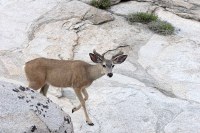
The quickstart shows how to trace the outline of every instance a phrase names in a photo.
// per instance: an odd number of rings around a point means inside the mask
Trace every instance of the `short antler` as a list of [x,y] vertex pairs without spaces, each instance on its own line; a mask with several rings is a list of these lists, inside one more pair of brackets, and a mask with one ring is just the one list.
[[112,59],[116,58],[117,56],[125,54],[121,51],[116,54],[117,55],[112,56]]
[[96,52],[95,48],[93,51],[94,54],[102,58],[104,57],[104,56]]

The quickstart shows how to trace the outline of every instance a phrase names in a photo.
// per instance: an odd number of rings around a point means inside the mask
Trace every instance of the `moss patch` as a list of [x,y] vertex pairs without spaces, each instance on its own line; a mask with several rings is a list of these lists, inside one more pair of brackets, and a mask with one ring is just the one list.
[[97,8],[102,9],[106,9],[110,7],[111,5],[111,4],[110,0],[92,0],[91,5]]
[[174,33],[175,29],[171,24],[165,21],[162,21],[157,18],[159,17],[155,15],[150,13],[145,13],[142,12],[138,13],[134,13],[127,16],[127,19],[130,23],[139,22],[144,24],[148,24],[149,29],[158,34],[165,35],[170,35]]
[[145,13],[141,12],[139,13],[129,14],[127,18],[129,22],[134,23],[132,22],[136,22],[145,23],[145,24],[153,21],[155,21],[159,18],[155,15],[150,13]]
[[169,23],[165,21],[157,20],[159,21],[153,21],[148,24],[149,29],[150,29],[156,33],[164,35],[169,35],[174,33],[175,28]]

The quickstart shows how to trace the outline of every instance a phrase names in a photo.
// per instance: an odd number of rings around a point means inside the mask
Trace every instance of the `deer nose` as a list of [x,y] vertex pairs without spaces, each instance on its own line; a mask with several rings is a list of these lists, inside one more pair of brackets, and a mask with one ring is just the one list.
[[113,75],[113,73],[108,73],[107,76],[112,77]]

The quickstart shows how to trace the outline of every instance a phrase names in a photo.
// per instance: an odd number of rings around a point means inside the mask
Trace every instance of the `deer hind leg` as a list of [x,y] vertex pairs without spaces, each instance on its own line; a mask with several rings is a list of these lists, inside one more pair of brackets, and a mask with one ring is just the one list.
[[50,85],[46,84],[41,88],[40,93],[43,94],[45,96],[46,96],[49,86]]
[[44,83],[40,82],[31,81],[30,83],[29,81],[29,86],[28,87],[32,89],[36,90],[40,89],[43,85],[43,84]]
[[[29,88],[31,88],[35,90],[37,90],[45,86],[45,74],[37,72],[33,73],[32,74],[32,70],[30,74],[29,72],[28,75],[26,72],[27,78],[29,82]],[[32,75],[34,76],[29,76]]]
[[86,123],[91,126],[93,126],[94,125],[90,119],[87,112],[85,105],[85,99],[84,101],[83,97],[81,93],[81,89],[80,91],[76,90],[75,91],[75,92],[81,104],[81,105],[83,108],[86,119]]
[[60,98],[65,97],[64,94],[64,88],[58,88],[57,93],[60,93],[55,95],[57,96],[55,97]]
[[81,90],[83,91],[82,92],[84,96],[84,100],[87,101],[89,96],[86,90],[86,88],[85,88]]
[[[83,87],[82,92],[84,96],[84,101],[87,101],[88,99],[88,94],[85,87],[84,89]],[[72,114],[73,113],[76,111],[78,111],[81,107],[81,102],[76,108],[75,106],[72,110]]]

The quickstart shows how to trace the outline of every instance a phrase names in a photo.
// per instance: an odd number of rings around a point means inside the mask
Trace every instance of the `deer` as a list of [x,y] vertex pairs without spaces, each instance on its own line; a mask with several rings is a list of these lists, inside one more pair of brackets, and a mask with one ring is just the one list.
[[89,96],[86,89],[88,87],[92,84],[92,82],[98,79],[104,75],[106,75],[111,78],[113,76],[112,69],[114,68],[115,64],[119,64],[123,63],[126,59],[128,55],[123,55],[125,54],[121,51],[115,55],[110,59],[109,60],[104,58],[105,53],[101,55],[101,54],[97,53],[95,49],[94,48],[93,53],[89,53],[90,58],[95,64],[91,64],[81,60],[63,60],[51,59],[42,57],[31,60],[25,63],[25,72],[28,82],[28,87],[33,89],[34,90],[39,90],[40,88],[40,93],[46,96],[49,86],[50,85],[54,86],[55,87],[59,87],[63,88],[68,87],[74,88],[73,89],[76,95],[80,102],[80,104],[72,109],[72,113],[79,110],[82,106],[84,113],[87,125],[93,126],[94,125],[89,116],[86,109],[85,103],[88,99]]

